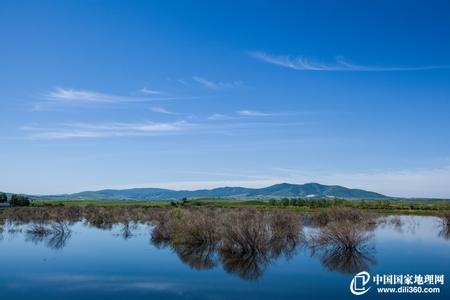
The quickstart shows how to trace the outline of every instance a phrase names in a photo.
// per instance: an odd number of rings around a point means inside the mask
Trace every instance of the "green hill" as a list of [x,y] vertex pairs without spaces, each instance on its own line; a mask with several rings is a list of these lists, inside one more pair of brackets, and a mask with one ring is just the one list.
[[56,195],[36,196],[33,198],[41,198],[59,200],[80,200],[84,199],[95,200],[166,200],[186,198],[232,198],[251,199],[280,198],[287,197],[292,198],[296,197],[300,198],[334,198],[357,199],[388,199],[389,197],[378,193],[357,189],[352,189],[336,185],[324,185],[316,183],[298,184],[282,183],[263,188],[225,187],[210,189],[204,189],[191,191],[183,190],[174,190],[154,188],[139,188],[118,190],[110,189],[95,191],[88,191],[72,194]]

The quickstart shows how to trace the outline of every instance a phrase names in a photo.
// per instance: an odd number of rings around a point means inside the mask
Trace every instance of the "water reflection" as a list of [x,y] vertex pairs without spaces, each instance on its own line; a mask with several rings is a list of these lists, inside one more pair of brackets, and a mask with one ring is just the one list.
[[[157,212],[142,210],[113,210],[81,209],[81,215],[72,214],[73,218],[82,217],[78,222],[65,222],[72,234],[66,235],[66,230],[54,230],[52,225],[57,224],[54,212],[49,211],[50,219],[38,219],[33,210],[19,211],[21,218],[32,222],[6,221],[2,224],[4,240],[0,242],[1,256],[0,288],[4,299],[174,299],[182,298],[197,299],[203,298],[226,299],[313,299],[348,298],[350,277],[361,269],[370,269],[371,273],[387,274],[391,272],[434,274],[448,274],[445,263],[448,259],[450,243],[437,235],[444,223],[440,218],[400,216],[384,224],[382,219],[363,215],[356,211],[328,211],[324,214],[310,214],[308,225],[303,220],[304,214],[287,211],[231,209],[203,210],[171,209]],[[408,229],[412,217],[418,225],[414,234]],[[88,223],[98,211],[96,222],[102,230]],[[443,286],[443,298],[448,290]]]
[[32,242],[36,244],[44,243],[48,248],[56,250],[60,250],[64,248],[71,237],[72,233],[68,222],[62,221],[57,222],[53,222],[50,226],[41,224],[33,224],[26,232],[26,241]]
[[317,224],[317,230],[313,231],[310,238],[310,245],[312,256],[319,256],[322,265],[331,271],[346,274],[353,274],[363,270],[370,271],[370,266],[377,263],[374,257],[375,249],[372,244],[373,236],[373,231],[376,226],[378,220],[373,217],[358,211],[350,210],[330,210],[326,216],[320,216],[328,212],[319,213],[312,222]]
[[447,240],[449,240],[450,238],[450,215],[444,215],[440,217],[440,228],[438,234],[438,236]]
[[281,257],[289,259],[295,255],[299,247],[310,248],[312,256],[318,256],[322,264],[331,271],[342,273],[354,273],[375,264],[373,253],[367,245],[371,238],[375,222],[373,217],[359,210],[345,209],[331,209],[310,216],[308,222],[315,230],[313,236],[306,238],[304,232],[304,215],[286,210],[226,209],[197,209],[145,210],[138,208],[107,208],[89,207],[64,210],[58,206],[61,216],[57,215],[51,210],[34,210],[18,211],[14,218],[21,220],[34,220],[34,224],[29,226],[25,232],[26,240],[37,244],[44,244],[51,249],[60,250],[66,246],[72,234],[68,221],[60,221],[62,215],[71,220],[84,220],[86,225],[102,230],[111,230],[116,224],[120,224],[120,236],[126,240],[133,237],[138,224],[155,224],[151,233],[151,243],[157,248],[171,248],[183,263],[196,270],[208,270],[221,265],[225,271],[246,280],[258,280],[274,261]]
[[419,227],[419,223],[416,222],[415,217],[411,216],[390,215],[392,216],[385,216],[377,218],[377,226],[383,228],[387,228],[392,229],[399,233],[404,234],[406,233],[411,234],[415,234]]
[[320,260],[323,266],[325,266],[329,271],[338,272],[344,274],[354,274],[364,270],[370,270],[371,266],[377,263],[374,257],[374,252],[366,249],[361,250],[355,249],[350,249],[335,248],[331,249],[325,249],[320,256]]
[[193,243],[189,244],[185,243],[183,244],[178,244],[173,246],[176,253],[183,263],[187,264],[187,265],[196,270],[211,269],[218,265],[218,261],[216,249],[215,245],[210,243]]
[[86,225],[91,226],[98,229],[105,230],[111,230],[114,224],[114,222],[106,219],[101,216],[91,216],[90,218],[86,220]]
[[[139,226],[148,226],[151,230],[151,244],[158,248],[167,248],[172,250],[184,264],[195,270],[209,270],[220,266],[228,273],[246,280],[254,281],[260,279],[274,262],[280,258],[288,259],[296,255],[300,248],[310,252],[311,256],[316,257],[328,271],[346,274],[353,274],[363,270],[370,270],[377,262],[375,258],[376,252],[373,243],[374,227],[385,227],[400,233],[413,233],[418,225],[412,218],[394,216],[388,217],[375,217],[360,210],[341,208],[333,208],[309,215],[307,224],[303,214],[285,210],[227,209],[150,209],[137,207],[117,208],[100,208],[96,207],[76,208],[58,208],[14,210],[9,211],[14,222],[4,222],[0,224],[0,241],[6,233],[11,235],[20,233],[23,227],[26,241],[43,245],[54,250],[62,250],[68,243],[72,236],[71,224],[77,221],[83,222],[87,226],[102,230],[119,229],[114,234],[127,240],[135,236]],[[440,219],[439,236],[449,240],[449,218],[444,216]]]
[[211,269],[221,263],[226,271],[247,280],[255,280],[261,277],[268,266],[276,259],[281,256],[289,257],[293,255],[297,246],[302,242],[302,220],[301,215],[285,211],[260,211],[247,209],[230,211],[212,210],[205,211],[193,210],[176,210],[166,215],[153,230],[151,241],[156,247],[171,247],[184,263],[195,269]]
[[252,252],[243,252],[221,251],[221,261],[223,265],[224,269],[227,273],[236,275],[245,280],[256,280],[260,278],[264,273],[266,269],[271,263],[273,258],[270,258],[266,253]]
[[133,237],[134,235],[133,231],[136,230],[138,225],[136,223],[127,221],[122,223],[121,233],[121,237],[125,240],[127,240]]

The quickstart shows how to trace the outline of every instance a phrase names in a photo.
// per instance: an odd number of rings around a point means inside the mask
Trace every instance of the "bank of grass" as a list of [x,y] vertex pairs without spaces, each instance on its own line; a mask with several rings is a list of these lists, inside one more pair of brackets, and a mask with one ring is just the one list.
[[232,208],[254,207],[255,208],[284,208],[296,211],[319,211],[325,208],[332,207],[346,207],[362,209],[380,213],[394,213],[405,214],[428,215],[439,214],[443,212],[450,212],[450,200],[434,200],[430,199],[422,200],[363,200],[325,199],[291,199],[247,200],[216,198],[204,198],[200,199],[184,199],[176,201],[151,201],[109,200],[105,201],[97,200],[68,200],[64,201],[46,200],[36,200],[32,202],[32,206],[85,206],[92,205],[101,207],[128,206],[139,206],[160,208],[181,207]]
[[123,200],[89,200],[88,199],[84,200],[34,200],[31,205],[36,207],[67,206],[86,206],[90,205],[102,207],[111,207],[136,206],[140,206],[161,208],[170,206],[170,201],[145,201]]

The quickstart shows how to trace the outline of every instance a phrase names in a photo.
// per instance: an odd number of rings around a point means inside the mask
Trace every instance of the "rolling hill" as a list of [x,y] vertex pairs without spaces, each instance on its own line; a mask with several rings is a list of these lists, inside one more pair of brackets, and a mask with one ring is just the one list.
[[210,189],[204,189],[191,191],[185,190],[176,190],[153,188],[138,188],[118,190],[110,189],[95,191],[87,191],[71,194],[56,195],[34,196],[33,198],[60,200],[83,200],[87,199],[92,200],[168,200],[185,198],[231,198],[250,199],[294,197],[311,198],[335,198],[358,199],[388,199],[389,197],[378,193],[357,189],[352,189],[336,185],[324,185],[316,183],[296,184],[282,183],[263,188],[225,187]]

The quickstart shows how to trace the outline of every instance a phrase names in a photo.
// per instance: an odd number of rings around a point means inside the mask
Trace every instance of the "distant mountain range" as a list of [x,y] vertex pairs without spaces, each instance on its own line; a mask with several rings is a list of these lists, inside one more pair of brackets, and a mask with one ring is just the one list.
[[296,184],[282,183],[263,188],[225,187],[210,189],[204,189],[191,191],[185,190],[176,190],[153,188],[139,188],[116,190],[112,189],[108,189],[96,191],[87,191],[71,194],[36,196],[32,198],[60,200],[82,200],[86,199],[93,200],[169,200],[185,198],[228,198],[251,199],[257,199],[280,198],[287,197],[291,198],[295,197],[308,198],[335,198],[358,199],[389,199],[390,197],[377,193],[358,189],[352,189],[336,185],[324,185],[316,183]]

